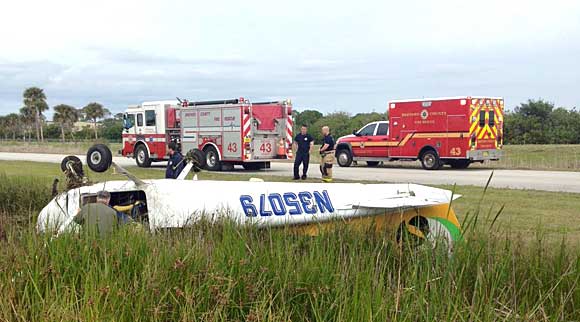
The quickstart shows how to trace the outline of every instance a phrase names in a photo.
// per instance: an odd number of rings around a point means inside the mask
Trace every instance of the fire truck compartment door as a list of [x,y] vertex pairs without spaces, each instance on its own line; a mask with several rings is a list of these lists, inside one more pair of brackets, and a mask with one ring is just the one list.
[[222,158],[225,160],[241,160],[242,150],[241,135],[241,131],[230,132],[226,132],[224,127],[223,137]]
[[277,151],[277,144],[276,146],[277,141],[276,137],[271,137],[269,136],[265,138],[261,137],[258,137],[253,140],[253,155],[255,159],[270,159],[276,157]]
[[276,120],[284,120],[283,107],[278,104],[271,104],[259,105],[257,104],[252,106],[252,114],[253,118],[257,121],[257,131],[274,131],[276,128]]

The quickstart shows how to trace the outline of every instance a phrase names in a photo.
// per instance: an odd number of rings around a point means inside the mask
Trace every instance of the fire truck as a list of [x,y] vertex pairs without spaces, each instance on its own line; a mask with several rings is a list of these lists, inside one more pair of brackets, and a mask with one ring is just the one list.
[[192,102],[185,100],[145,102],[140,105],[129,107],[124,115],[123,147],[120,152],[123,156],[135,158],[137,165],[141,167],[149,167],[152,162],[168,160],[167,146],[168,142],[175,142],[184,153],[196,149],[202,151],[206,160],[206,169],[215,171],[230,169],[235,165],[241,165],[246,169],[253,170],[270,167],[270,160],[292,158],[292,106],[290,100],[253,103],[243,98],[225,100]]
[[336,151],[337,161],[340,166],[347,167],[358,161],[366,161],[368,166],[375,166],[384,161],[409,160],[420,160],[422,167],[427,170],[437,170],[447,164],[453,168],[467,168],[472,162],[483,162],[487,160],[499,160],[502,154],[503,137],[504,99],[497,97],[465,97],[403,100],[390,101],[388,105],[388,120],[369,123],[359,130],[355,130],[352,135],[342,137],[337,140]]

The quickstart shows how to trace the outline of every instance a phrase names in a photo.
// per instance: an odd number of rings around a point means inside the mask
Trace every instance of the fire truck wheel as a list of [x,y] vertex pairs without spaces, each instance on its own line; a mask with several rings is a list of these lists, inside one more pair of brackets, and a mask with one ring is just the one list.
[[208,147],[204,149],[206,162],[206,168],[211,171],[220,171],[221,169],[221,164],[217,150],[212,146],[208,146]]
[[347,149],[341,149],[336,153],[337,163],[342,167],[348,167],[351,165],[353,161],[351,152]]
[[152,161],[149,156],[149,154],[146,147],[142,144],[141,144],[136,147],[134,154],[135,153],[136,164],[140,167],[150,167]]
[[112,163],[112,154],[110,150],[106,145],[101,144],[97,144],[88,149],[87,156],[87,164],[92,171],[97,172],[104,172],[108,170]]
[[68,170],[68,166],[69,164],[77,175],[82,177],[84,175],[82,162],[78,157],[74,156],[66,156],[61,162],[61,170],[64,172]]
[[442,167],[442,163],[436,151],[431,149],[429,149],[422,153],[420,158],[423,169],[428,170],[437,170],[441,168]]

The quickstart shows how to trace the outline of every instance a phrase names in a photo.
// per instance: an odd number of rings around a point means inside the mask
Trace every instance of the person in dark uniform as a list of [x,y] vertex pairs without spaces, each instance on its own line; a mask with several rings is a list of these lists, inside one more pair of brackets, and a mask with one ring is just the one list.
[[168,152],[170,157],[167,165],[165,177],[169,179],[176,179],[179,175],[185,166],[185,162],[183,157],[177,149],[177,145],[174,141],[168,144]]
[[[307,177],[307,173],[309,164],[310,156],[314,142],[313,137],[307,133],[308,129],[306,125],[302,125],[300,133],[295,136],[293,144],[296,151],[296,156],[294,164],[294,175],[293,179],[296,180],[300,179],[305,180]],[[303,173],[302,177],[299,177],[299,168],[302,163],[303,167]]]
[[322,127],[323,140],[322,145],[319,151],[321,156],[320,170],[322,175],[322,182],[332,182],[332,169],[335,159],[334,151],[335,149],[335,142],[333,138],[330,134],[330,130],[328,126]]

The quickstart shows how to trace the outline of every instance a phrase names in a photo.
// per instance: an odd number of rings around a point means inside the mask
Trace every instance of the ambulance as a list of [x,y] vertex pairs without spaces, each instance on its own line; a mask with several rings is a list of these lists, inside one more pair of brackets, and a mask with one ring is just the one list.
[[336,156],[338,164],[343,167],[348,167],[354,162],[365,161],[368,166],[376,166],[381,162],[402,160],[419,161],[425,170],[436,170],[448,165],[454,168],[467,168],[471,163],[498,160],[502,157],[504,110],[504,100],[500,97],[464,97],[402,100],[396,100],[388,102],[388,120],[369,123],[352,134],[337,139]]
[[168,160],[167,145],[170,141],[177,143],[183,154],[196,148],[203,152],[207,169],[215,171],[230,169],[235,165],[241,165],[246,169],[253,170],[270,167],[271,160],[292,158],[292,106],[289,100],[253,103],[243,97],[235,99],[192,102],[185,100],[145,102],[139,105],[129,107],[124,115],[123,145],[120,155],[135,158],[137,166],[148,167],[154,162]]

